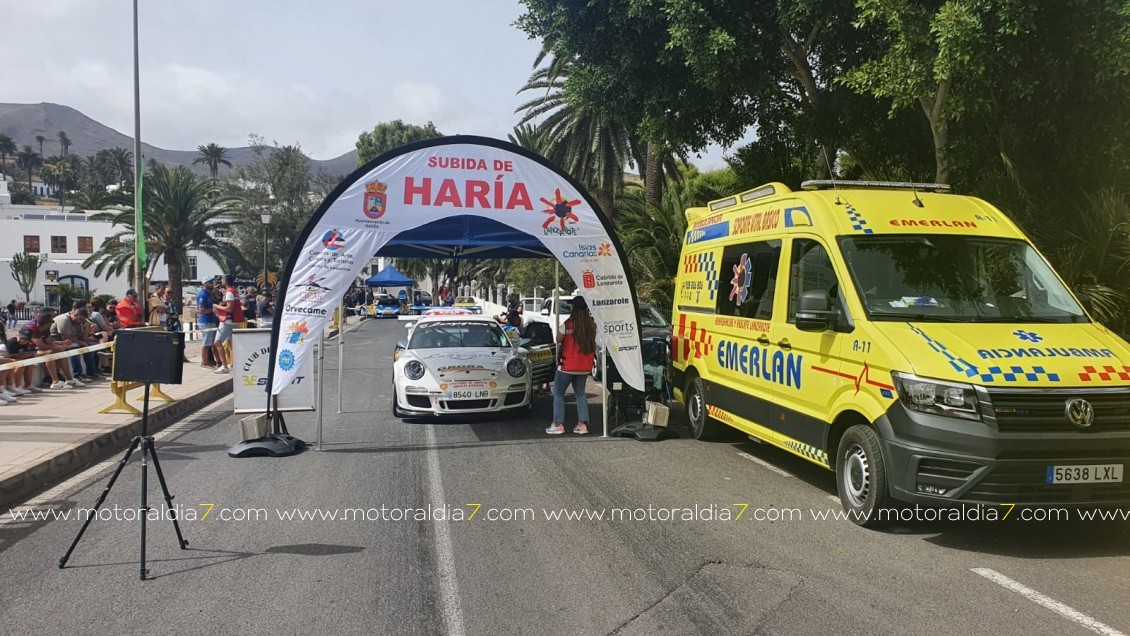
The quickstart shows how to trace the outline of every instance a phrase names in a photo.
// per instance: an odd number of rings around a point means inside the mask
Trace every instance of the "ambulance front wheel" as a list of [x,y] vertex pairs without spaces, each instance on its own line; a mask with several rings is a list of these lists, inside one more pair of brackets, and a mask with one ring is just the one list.
[[836,457],[836,480],[840,499],[851,520],[861,526],[873,527],[881,524],[880,510],[890,506],[890,502],[885,465],[878,437],[870,425],[855,425],[848,429],[841,438]]
[[721,431],[723,425],[709,416],[707,411],[704,387],[704,383],[700,377],[694,376],[688,382],[684,392],[685,398],[686,413],[690,430],[693,437],[699,440],[707,440],[716,437]]

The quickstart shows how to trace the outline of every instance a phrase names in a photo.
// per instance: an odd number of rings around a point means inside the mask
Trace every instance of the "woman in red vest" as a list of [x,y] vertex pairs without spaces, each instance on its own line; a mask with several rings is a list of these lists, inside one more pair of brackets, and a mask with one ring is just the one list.
[[564,434],[565,409],[564,398],[567,387],[572,386],[577,401],[578,424],[572,431],[576,434],[587,434],[589,417],[587,401],[585,391],[587,379],[593,368],[596,342],[596,325],[590,313],[587,303],[583,297],[577,296],[571,300],[571,313],[557,337],[561,352],[559,368],[556,373],[554,384],[554,402],[553,406],[554,420],[551,426],[545,432],[552,435]]

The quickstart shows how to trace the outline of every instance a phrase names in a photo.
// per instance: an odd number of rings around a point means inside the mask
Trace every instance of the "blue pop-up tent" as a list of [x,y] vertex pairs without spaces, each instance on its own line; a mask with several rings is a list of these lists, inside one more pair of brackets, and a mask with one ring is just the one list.
[[412,287],[415,283],[413,280],[405,276],[390,265],[365,281],[365,285],[371,287]]

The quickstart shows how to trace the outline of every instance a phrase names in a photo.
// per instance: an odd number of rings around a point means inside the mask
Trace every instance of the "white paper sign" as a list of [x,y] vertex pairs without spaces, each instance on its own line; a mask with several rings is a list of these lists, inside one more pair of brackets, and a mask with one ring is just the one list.
[[[270,328],[256,329],[237,329],[233,331],[232,346],[234,363],[232,367],[232,373],[235,413],[265,413],[267,402],[267,381],[270,357]],[[292,389],[284,392],[278,396],[279,411],[315,411],[315,381],[313,361],[317,347],[316,341],[310,348],[312,354],[305,359],[301,371],[291,378]]]
[[601,333],[610,334],[609,351],[626,383],[642,390],[644,383],[635,302],[620,253],[593,206],[567,177],[507,143],[482,138],[452,137],[422,144],[382,162],[349,182],[316,212],[282,294],[281,310],[277,318],[280,345],[271,392],[290,391],[291,383],[311,357],[312,342],[300,334],[320,332],[351,283],[378,250],[399,233],[435,221],[462,215],[482,216],[503,223],[537,238],[552,252],[579,285]]

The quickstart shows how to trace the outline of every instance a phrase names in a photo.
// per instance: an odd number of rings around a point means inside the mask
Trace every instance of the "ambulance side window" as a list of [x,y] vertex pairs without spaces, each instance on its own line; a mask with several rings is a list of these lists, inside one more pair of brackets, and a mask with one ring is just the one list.
[[788,323],[794,321],[799,295],[805,291],[820,290],[828,293],[833,307],[839,307],[840,288],[830,259],[824,247],[819,243],[810,239],[797,239],[792,242],[788,311]]
[[773,302],[782,244],[780,239],[728,246],[724,249],[718,275],[719,279],[716,313],[722,316],[733,316],[768,320],[772,318]]

